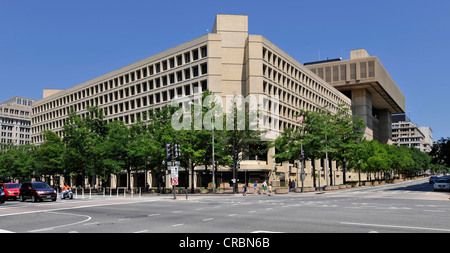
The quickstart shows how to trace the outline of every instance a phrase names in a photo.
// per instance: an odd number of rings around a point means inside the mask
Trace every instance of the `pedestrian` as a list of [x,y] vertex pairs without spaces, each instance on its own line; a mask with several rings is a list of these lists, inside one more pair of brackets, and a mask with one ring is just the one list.
[[270,183],[268,190],[268,196],[271,196],[272,192],[272,186]]
[[289,180],[289,191],[290,193],[292,186],[292,182],[290,178]]
[[292,189],[295,189],[296,185],[296,183],[294,179],[292,182]]
[[263,183],[263,194],[266,194],[266,190],[267,186],[266,179]]
[[246,182],[243,186],[243,191],[244,189],[243,196],[245,196],[247,195],[247,185]]
[[254,185],[254,195],[257,195],[258,193],[257,182],[255,182]]

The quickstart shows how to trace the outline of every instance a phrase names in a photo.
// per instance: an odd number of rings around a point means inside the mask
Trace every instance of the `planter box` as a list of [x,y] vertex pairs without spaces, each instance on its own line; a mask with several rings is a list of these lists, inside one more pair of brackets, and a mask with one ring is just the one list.
[[339,189],[345,189],[348,187],[345,185],[339,185]]
[[359,182],[352,182],[351,184],[350,182],[348,186],[350,186],[350,188],[355,188],[359,187]]
[[366,181],[367,182],[363,182],[364,186],[372,186],[372,182]]
[[[294,191],[297,193],[301,193],[301,187],[297,188],[296,187]],[[306,192],[306,188],[304,188],[304,192]]]
[[332,187],[333,186],[325,186],[324,189],[325,191],[329,191],[333,190]]
[[206,194],[210,191],[208,189],[200,189],[200,194]]
[[304,190],[304,192],[315,192],[315,188],[311,187],[305,187]]
[[275,193],[278,194],[288,194],[289,193],[289,189],[275,189]]

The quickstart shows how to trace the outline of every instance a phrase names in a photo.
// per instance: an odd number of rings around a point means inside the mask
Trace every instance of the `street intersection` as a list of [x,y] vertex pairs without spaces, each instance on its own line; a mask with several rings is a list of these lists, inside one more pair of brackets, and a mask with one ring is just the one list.
[[100,196],[70,200],[59,200],[55,202],[41,202],[37,203],[9,201],[0,206],[0,232],[39,233],[418,233],[450,233],[450,201],[448,192],[435,192],[426,179],[420,179],[401,183],[324,192],[277,194],[270,196],[263,194],[242,196],[242,194],[192,194],[186,199],[184,195],[179,195],[175,201],[172,195],[146,195],[130,197]]

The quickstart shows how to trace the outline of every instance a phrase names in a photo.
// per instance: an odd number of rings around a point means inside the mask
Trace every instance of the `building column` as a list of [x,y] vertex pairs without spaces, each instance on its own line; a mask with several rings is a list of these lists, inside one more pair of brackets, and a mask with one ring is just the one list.
[[363,120],[366,125],[366,128],[364,132],[364,136],[368,140],[373,140],[374,138],[373,118],[372,113],[372,96],[370,92],[366,89],[356,89],[352,91],[352,99],[353,115],[357,115]]
[[379,110],[378,113],[379,127],[379,131],[380,143],[385,143],[390,144],[392,141],[392,115],[390,111],[388,110]]

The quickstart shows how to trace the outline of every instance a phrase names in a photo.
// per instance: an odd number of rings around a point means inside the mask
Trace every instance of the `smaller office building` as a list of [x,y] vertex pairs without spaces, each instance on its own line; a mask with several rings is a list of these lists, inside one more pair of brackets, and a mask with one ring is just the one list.
[[421,152],[430,152],[432,147],[433,142],[432,137],[432,131],[430,127],[418,127],[417,125],[410,121],[410,119],[403,114],[399,115],[393,115],[392,120],[392,137],[393,145],[401,146],[414,147],[418,148]]
[[30,143],[31,137],[31,109],[35,100],[27,98],[17,96],[0,103],[0,144],[6,144],[11,143],[14,145],[21,145]]

